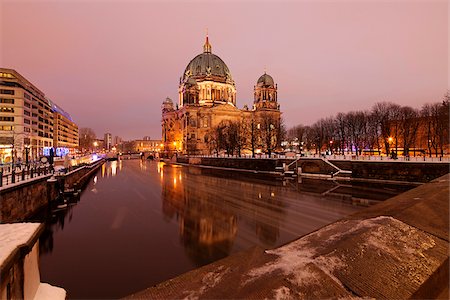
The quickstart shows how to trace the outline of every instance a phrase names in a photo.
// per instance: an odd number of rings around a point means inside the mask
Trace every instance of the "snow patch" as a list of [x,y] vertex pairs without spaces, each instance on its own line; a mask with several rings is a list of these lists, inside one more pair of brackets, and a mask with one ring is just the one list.
[[293,297],[290,292],[290,289],[284,286],[283,286],[273,292],[275,292],[275,294],[274,299],[279,300],[292,299]]
[[27,243],[39,227],[41,223],[14,223],[10,224],[0,224],[0,265],[4,263],[14,250]]
[[[369,230],[371,232],[383,229],[385,223],[397,222],[403,224],[399,221],[391,217],[380,216],[375,218],[363,220],[350,220],[338,222],[327,226],[300,239],[277,249],[265,251],[268,254],[277,255],[276,259],[250,271],[246,274],[247,278],[243,283],[243,286],[266,274],[278,271],[283,273],[291,283],[299,286],[320,284],[320,279],[317,273],[311,270],[307,265],[312,264],[316,266],[340,286],[343,287],[342,282],[332,274],[346,266],[342,258],[332,253],[325,255],[318,255],[319,249],[331,244],[347,236],[356,234],[360,231],[376,228],[376,230]],[[383,249],[385,243],[380,243],[378,248]],[[375,245],[377,240],[372,240],[372,244]]]
[[228,274],[230,272],[230,268],[226,268],[224,271],[224,266],[220,266],[217,270],[213,272],[209,272],[205,274],[202,280],[202,287],[197,291],[188,291],[189,294],[183,299],[186,299],[191,300],[198,299],[200,295],[201,295],[206,291],[211,288],[212,288],[218,284],[223,279],[224,275]]

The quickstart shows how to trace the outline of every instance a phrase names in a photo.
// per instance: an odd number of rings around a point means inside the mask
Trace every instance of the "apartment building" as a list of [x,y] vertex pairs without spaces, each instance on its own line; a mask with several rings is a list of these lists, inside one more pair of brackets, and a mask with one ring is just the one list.
[[55,147],[54,143],[55,115],[53,103],[46,97],[44,93],[16,71],[12,69],[0,68],[0,163],[6,163],[16,161],[35,160],[44,155],[48,155],[50,148]]
[[57,156],[63,156],[67,154],[74,155],[78,151],[79,141],[79,130],[77,124],[73,120],[70,115],[59,106],[52,101],[51,100],[54,122],[53,146],[55,147]]

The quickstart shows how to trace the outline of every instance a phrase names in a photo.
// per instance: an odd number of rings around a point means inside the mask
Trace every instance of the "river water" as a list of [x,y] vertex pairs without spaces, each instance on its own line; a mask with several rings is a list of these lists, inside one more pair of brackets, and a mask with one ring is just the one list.
[[[69,298],[120,298],[234,253],[256,246],[266,249],[279,246],[364,208],[372,202],[368,197],[351,192],[351,188],[345,186],[339,187],[332,183],[306,184],[299,185],[290,183],[285,186],[271,182],[260,182],[202,174],[202,169],[176,166],[152,161],[127,160],[108,162],[93,176],[77,202],[65,208],[55,209],[46,216],[46,228],[40,240],[40,263],[41,281],[66,288]],[[382,200],[398,192],[387,190],[369,194]]]

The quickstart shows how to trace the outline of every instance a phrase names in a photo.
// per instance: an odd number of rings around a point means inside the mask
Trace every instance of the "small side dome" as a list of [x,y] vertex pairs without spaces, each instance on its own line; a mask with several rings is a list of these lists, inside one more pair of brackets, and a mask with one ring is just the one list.
[[274,82],[273,78],[269,75],[265,73],[258,79],[257,84],[258,86],[269,87],[274,87]]
[[173,106],[173,102],[168,96],[163,102],[163,104],[172,104]]
[[168,97],[163,101],[162,106],[162,110],[165,111],[170,111],[174,110],[173,105],[173,101]]

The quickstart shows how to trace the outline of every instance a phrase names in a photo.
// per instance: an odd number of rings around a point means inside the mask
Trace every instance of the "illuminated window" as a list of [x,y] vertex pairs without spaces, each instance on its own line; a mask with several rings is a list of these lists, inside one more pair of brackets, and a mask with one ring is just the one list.
[[14,112],[14,108],[12,107],[0,107],[0,112],[14,113],[12,112]]

